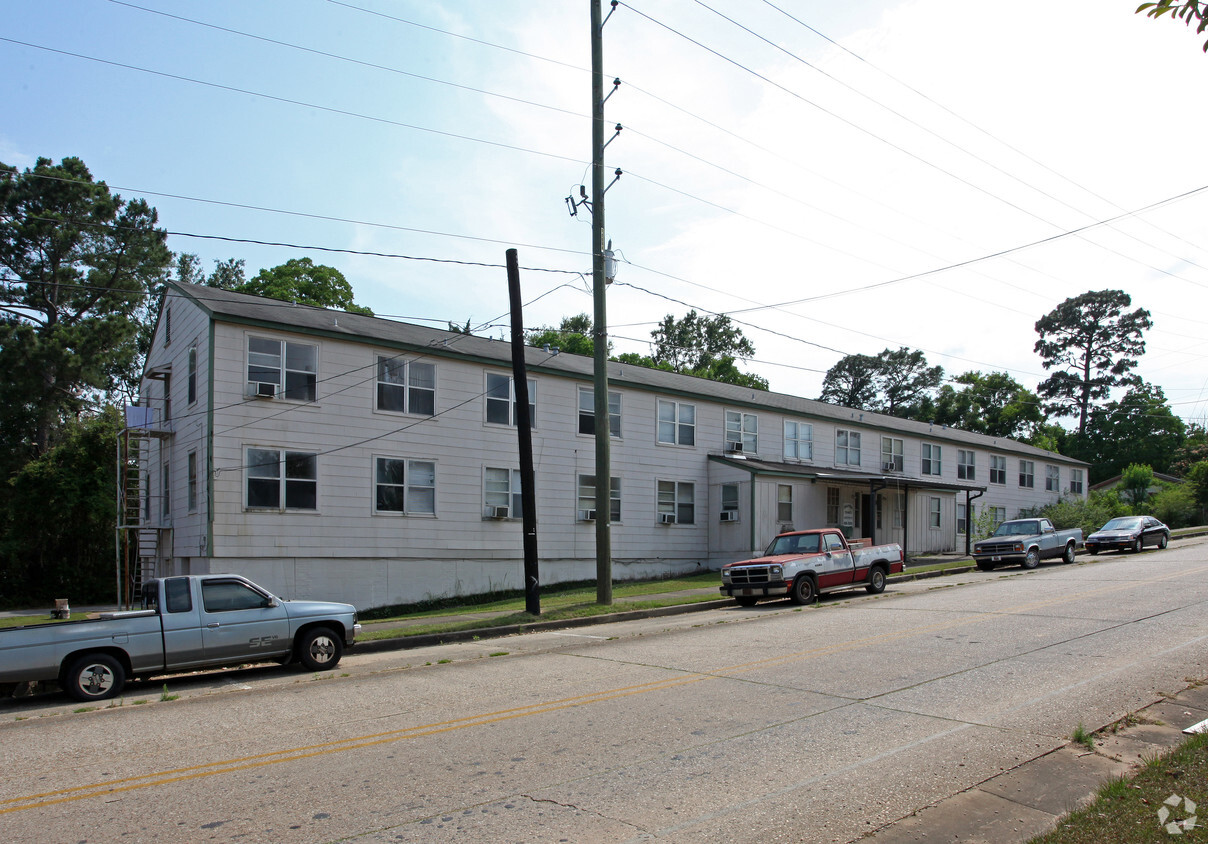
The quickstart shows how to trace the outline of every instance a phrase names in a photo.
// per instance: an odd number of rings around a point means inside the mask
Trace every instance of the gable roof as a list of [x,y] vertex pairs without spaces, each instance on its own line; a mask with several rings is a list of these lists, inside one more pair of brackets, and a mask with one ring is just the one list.
[[[284,330],[386,348],[407,349],[434,357],[511,368],[511,342],[464,334],[387,319],[303,305],[171,280],[167,286],[197,305],[215,321],[269,329]],[[1080,466],[1089,464],[1004,437],[996,437],[831,404],[782,393],[760,390],[667,371],[610,361],[608,367],[609,384],[682,398],[704,399],[738,408],[767,410],[894,434],[1008,452]],[[595,361],[590,357],[525,346],[525,364],[530,372],[571,378],[591,384]]]

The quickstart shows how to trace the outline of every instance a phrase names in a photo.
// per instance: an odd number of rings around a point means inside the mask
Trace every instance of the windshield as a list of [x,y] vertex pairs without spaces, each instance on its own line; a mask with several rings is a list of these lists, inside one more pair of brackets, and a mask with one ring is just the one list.
[[1134,517],[1119,517],[1111,520],[1101,529],[1105,531],[1114,530],[1131,530],[1141,527],[1141,519]]
[[818,553],[820,536],[816,534],[802,534],[800,535],[784,535],[776,537],[768,547],[764,556],[772,556],[792,554]]
[[1034,535],[1039,533],[1039,527],[1038,522],[1031,520],[1026,521],[1011,521],[1002,523],[994,532],[993,536],[1026,535]]

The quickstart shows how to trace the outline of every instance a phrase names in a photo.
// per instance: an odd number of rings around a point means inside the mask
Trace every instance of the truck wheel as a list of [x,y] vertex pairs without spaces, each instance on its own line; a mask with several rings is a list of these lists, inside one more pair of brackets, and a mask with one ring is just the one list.
[[758,597],[748,596],[736,596],[735,600],[739,606],[746,607],[751,607],[756,605],[758,601]]
[[1158,547],[1159,549],[1163,549],[1167,548],[1169,542],[1169,538],[1167,534],[1163,533],[1159,538]]
[[794,582],[790,592],[791,599],[795,604],[802,605],[807,605],[812,603],[817,599],[817,594],[814,582],[810,576],[806,575],[801,575]]
[[1040,560],[1039,551],[1035,548],[1030,548],[1026,553],[1021,566],[1026,569],[1035,569],[1038,565]]
[[120,693],[124,686],[126,677],[124,669],[118,660],[106,654],[88,654],[74,661],[64,675],[62,684],[68,695],[79,701],[91,701],[107,699]]
[[977,568],[982,571],[993,571],[995,568],[995,566],[992,562],[978,561],[976,563]]
[[1143,548],[1143,541],[1141,537],[1137,537],[1134,541],[1130,550],[1134,553],[1140,553]]
[[1076,554],[1075,543],[1071,542],[1066,545],[1062,560],[1068,564],[1072,564],[1075,560]]
[[886,586],[886,575],[884,569],[875,566],[870,572],[868,581],[866,585],[866,591],[870,594],[879,594],[883,592]]
[[310,630],[303,634],[297,645],[298,660],[309,670],[319,671],[333,669],[342,658],[343,646],[342,640],[327,627],[318,627]]

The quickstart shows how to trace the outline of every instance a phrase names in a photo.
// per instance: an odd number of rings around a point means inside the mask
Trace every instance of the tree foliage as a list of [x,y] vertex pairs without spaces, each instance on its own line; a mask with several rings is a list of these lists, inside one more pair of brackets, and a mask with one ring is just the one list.
[[1034,432],[1044,419],[1038,396],[1025,388],[1004,371],[987,374],[971,371],[952,378],[952,383],[941,387],[935,401],[932,418],[928,421],[994,437],[1006,437],[1022,439]]
[[1171,410],[1160,387],[1139,381],[1118,401],[1113,401],[1092,410],[1085,434],[1072,434],[1064,453],[1092,464],[1092,484],[1121,473],[1129,463],[1145,464],[1159,472],[1168,473],[1179,453],[1184,440],[1184,423]]
[[876,376],[878,361],[876,357],[860,354],[852,354],[842,358],[828,370],[824,377],[822,391],[819,397],[820,401],[860,410],[871,410],[877,398]]
[[559,328],[544,327],[526,333],[525,343],[531,346],[556,348],[567,353],[589,356],[594,355],[593,321],[587,314],[582,313],[575,316],[562,318]]
[[1035,329],[1040,336],[1034,347],[1046,370],[1057,370],[1038,386],[1037,392],[1046,402],[1046,411],[1057,416],[1078,416],[1078,433],[1085,433],[1093,402],[1106,398],[1113,387],[1136,383],[1136,377],[1131,374],[1145,348],[1142,332],[1152,326],[1149,312],[1141,308],[1128,313],[1124,312],[1131,304],[1131,297],[1122,290],[1090,291],[1070,298],[1036,322]]
[[725,314],[705,318],[693,310],[678,320],[669,313],[651,333],[654,343],[652,354],[647,356],[628,353],[617,358],[620,362],[670,371],[761,390],[768,390],[768,381],[757,375],[741,371],[737,365],[737,359],[747,360],[755,354],[755,346]]
[[[1149,2],[1143,3],[1137,8],[1135,13],[1144,13],[1149,17],[1156,19],[1169,14],[1172,20],[1182,20],[1189,26],[1196,25],[1197,34],[1203,35],[1208,29],[1208,4],[1200,0],[1157,0],[1157,2]],[[1203,51],[1208,53],[1208,40],[1204,40]]]
[[933,411],[932,395],[942,380],[944,370],[939,366],[929,366],[922,351],[901,347],[895,350],[887,348],[874,357],[857,354],[845,356],[827,371],[819,400],[847,407],[908,418],[928,417]]
[[237,292],[325,308],[335,308],[348,312],[372,316],[372,309],[355,304],[352,287],[340,271],[330,266],[314,264],[310,258],[291,259],[284,264],[270,269],[263,269],[249,281],[232,289]]
[[1150,488],[1154,482],[1154,471],[1150,466],[1142,464],[1129,464],[1121,474],[1121,487],[1128,495],[1134,506],[1140,504],[1148,497]]

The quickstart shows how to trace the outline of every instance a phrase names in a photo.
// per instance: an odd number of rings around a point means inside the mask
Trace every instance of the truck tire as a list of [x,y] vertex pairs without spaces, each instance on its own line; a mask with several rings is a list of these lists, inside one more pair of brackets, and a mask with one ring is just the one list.
[[1066,545],[1062,558],[1065,563],[1071,564],[1075,561],[1076,553],[1075,542],[1071,542]]
[[793,603],[800,605],[807,605],[813,603],[817,598],[817,592],[815,584],[812,578],[808,575],[800,575],[794,582],[790,591],[790,597]]
[[883,592],[886,586],[887,579],[885,570],[878,566],[874,566],[870,571],[866,587],[866,591],[870,594],[879,594]]
[[63,676],[62,685],[67,694],[78,701],[94,701],[108,699],[120,693],[124,687],[126,678],[125,671],[121,663],[109,654],[99,654],[87,654],[75,660],[69,667]]
[[758,598],[753,596],[736,596],[735,600],[740,607],[751,607],[756,605],[758,601]]
[[316,627],[305,632],[298,641],[296,652],[300,663],[309,670],[317,671],[330,670],[336,666],[342,657],[343,645],[342,639],[327,627]]
[[1038,566],[1040,559],[1039,551],[1036,547],[1028,548],[1021,566],[1026,569],[1034,569]]

